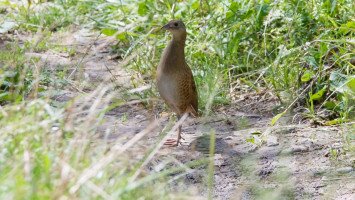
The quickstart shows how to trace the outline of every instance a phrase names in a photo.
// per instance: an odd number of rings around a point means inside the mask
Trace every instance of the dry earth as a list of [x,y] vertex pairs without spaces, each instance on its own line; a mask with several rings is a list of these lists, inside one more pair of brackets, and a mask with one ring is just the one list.
[[[208,157],[209,151],[209,135],[214,131],[216,138],[216,146],[214,160],[214,191],[213,195],[215,199],[355,199],[354,156],[348,151],[343,151],[351,145],[345,138],[352,131],[345,126],[321,127],[315,127],[306,122],[299,122],[295,123],[292,117],[284,117],[277,126],[269,126],[272,117],[271,110],[279,102],[269,93],[259,94],[249,93],[246,95],[236,94],[238,100],[229,106],[215,108],[210,116],[197,119],[187,119],[184,123],[183,128],[184,140],[181,146],[172,148],[162,147],[145,168],[145,173],[162,170],[166,164],[163,158],[168,158],[174,161],[174,165],[181,166],[190,161]],[[109,50],[114,41],[110,38],[102,36],[86,29],[78,29],[73,26],[72,31],[61,33],[54,33],[50,38],[50,43],[75,49],[77,55],[71,56],[66,53],[49,50],[42,52],[28,52],[26,56],[40,58],[42,65],[54,71],[70,66],[68,74],[72,74],[73,78],[68,87],[64,88],[52,95],[52,99],[63,104],[79,95],[87,94],[101,83],[109,83],[113,80],[118,86],[130,89],[131,72],[121,66],[130,59],[123,61],[111,54]],[[168,113],[161,112],[162,108],[151,108],[139,103],[130,103],[116,108],[105,114],[103,121],[97,130],[98,134],[104,135],[112,141],[123,136],[129,139],[147,127],[152,121],[156,112],[167,118]],[[205,198],[208,192],[206,184],[207,176],[207,166],[195,168],[189,168],[184,174],[171,174],[171,189],[188,190]],[[143,148],[154,146],[159,140],[159,133],[171,120],[165,119],[153,133],[149,134],[144,145],[134,148]],[[17,34],[8,37],[16,37],[21,43],[38,40],[39,36],[32,35]],[[246,141],[254,137],[254,143]]]

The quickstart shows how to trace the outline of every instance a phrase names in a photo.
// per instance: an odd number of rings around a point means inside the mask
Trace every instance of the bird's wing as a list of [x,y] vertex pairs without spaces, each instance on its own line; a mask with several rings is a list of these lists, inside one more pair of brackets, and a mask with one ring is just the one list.
[[191,92],[192,97],[191,100],[192,98],[191,106],[192,110],[189,112],[195,117],[199,116],[198,115],[198,95],[196,86],[193,76],[191,71],[191,85],[190,83],[192,91]]

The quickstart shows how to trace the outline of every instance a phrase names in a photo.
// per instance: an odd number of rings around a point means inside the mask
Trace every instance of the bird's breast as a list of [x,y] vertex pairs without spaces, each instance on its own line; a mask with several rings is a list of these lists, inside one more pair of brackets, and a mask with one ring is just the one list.
[[174,77],[168,74],[163,74],[165,75],[160,76],[157,81],[158,90],[160,94],[166,101],[171,102],[173,102],[175,98],[176,100],[177,82],[175,78],[174,80]]

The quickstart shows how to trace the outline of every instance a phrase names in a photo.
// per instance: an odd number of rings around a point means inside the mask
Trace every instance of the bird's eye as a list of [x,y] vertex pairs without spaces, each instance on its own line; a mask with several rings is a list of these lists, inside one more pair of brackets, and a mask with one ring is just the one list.
[[178,25],[177,21],[176,23],[175,21],[174,26],[177,27]]

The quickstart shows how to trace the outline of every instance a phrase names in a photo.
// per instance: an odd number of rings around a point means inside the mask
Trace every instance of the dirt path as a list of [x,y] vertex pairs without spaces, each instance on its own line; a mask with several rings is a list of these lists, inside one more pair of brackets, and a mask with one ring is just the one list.
[[[351,130],[344,127],[313,127],[309,124],[293,124],[287,118],[279,125],[274,127],[268,126],[271,119],[270,114],[250,113],[260,109],[260,104],[265,105],[264,109],[269,111],[276,102],[272,99],[256,102],[250,99],[241,101],[236,105],[250,105],[247,110],[232,106],[215,109],[211,116],[198,119],[189,119],[184,123],[183,130],[185,140],[182,146],[171,148],[162,148],[146,170],[159,171],[165,165],[162,160],[167,157],[174,160],[175,166],[206,157],[209,151],[209,134],[214,131],[216,135],[216,141],[214,183],[214,199],[355,199],[354,158],[349,152],[343,150],[349,148],[346,138]],[[65,53],[56,52],[49,50],[45,52],[27,52],[28,57],[38,57],[53,71],[59,70],[67,66],[75,66],[69,69],[68,74],[73,73],[73,77],[79,80],[80,85],[74,83],[70,86],[53,95],[52,99],[64,103],[81,94],[88,93],[105,80],[108,84],[113,76],[117,85],[130,88],[130,74],[119,65],[120,61],[112,57],[109,52],[110,39],[84,29],[71,31],[72,32],[56,34],[51,37],[51,42],[76,49],[76,54],[73,58]],[[121,137],[129,138],[144,129],[154,118],[153,112],[138,103],[116,108],[107,113],[97,131],[111,140]],[[184,174],[171,175],[172,183],[172,189],[179,187],[194,188],[195,193],[207,197],[206,178],[207,168],[188,169]],[[158,133],[169,122],[165,120],[154,134],[149,135],[146,141],[146,146],[154,145],[159,139]],[[174,179],[183,180],[184,185],[176,185]],[[23,36],[20,41],[30,40],[32,36]],[[254,137],[254,143],[246,142]]]

